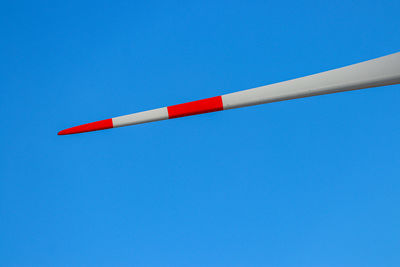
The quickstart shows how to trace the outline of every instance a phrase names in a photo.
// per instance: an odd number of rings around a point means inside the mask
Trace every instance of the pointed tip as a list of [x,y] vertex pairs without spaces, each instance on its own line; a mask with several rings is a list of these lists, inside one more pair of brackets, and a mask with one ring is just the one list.
[[63,130],[59,132],[58,131],[58,135],[65,135],[81,133],[94,131],[108,129],[113,128],[113,124],[112,119],[105,119],[107,120],[103,120],[85,124],[66,129]]

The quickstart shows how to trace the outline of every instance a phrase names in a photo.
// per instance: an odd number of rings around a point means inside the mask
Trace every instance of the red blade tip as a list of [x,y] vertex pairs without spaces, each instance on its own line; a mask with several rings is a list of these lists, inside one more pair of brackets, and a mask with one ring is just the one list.
[[105,119],[107,120],[103,120],[85,124],[66,129],[62,130],[63,131],[58,132],[58,135],[64,135],[75,134],[79,133],[88,132],[113,128],[113,124],[112,119]]

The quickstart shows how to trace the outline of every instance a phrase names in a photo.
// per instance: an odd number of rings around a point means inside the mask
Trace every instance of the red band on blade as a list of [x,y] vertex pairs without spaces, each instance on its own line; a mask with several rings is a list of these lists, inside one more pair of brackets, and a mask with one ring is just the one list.
[[58,135],[64,135],[80,133],[94,131],[106,129],[113,128],[113,124],[112,119],[105,119],[107,120],[103,120],[85,124],[78,126],[66,129],[59,132]]
[[211,112],[219,111],[223,110],[223,104],[221,95],[216,97],[214,97],[200,100],[181,104],[171,106],[167,107],[168,113],[170,119],[199,114]]

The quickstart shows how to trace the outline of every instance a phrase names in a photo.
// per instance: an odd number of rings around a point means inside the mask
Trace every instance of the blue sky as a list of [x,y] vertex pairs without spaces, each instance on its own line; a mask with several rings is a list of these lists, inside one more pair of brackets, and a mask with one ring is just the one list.
[[57,136],[58,130],[84,123],[255,87],[319,72],[400,51],[400,1],[355,1],[3,1],[0,5],[0,104],[2,129],[0,133],[0,266],[341,266],[399,266],[400,214],[400,111],[400,85],[295,100],[79,135]]

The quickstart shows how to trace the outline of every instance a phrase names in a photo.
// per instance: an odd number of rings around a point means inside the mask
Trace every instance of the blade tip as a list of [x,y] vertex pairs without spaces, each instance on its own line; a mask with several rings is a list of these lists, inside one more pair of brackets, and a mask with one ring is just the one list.
[[58,132],[58,135],[65,135],[81,133],[94,131],[108,129],[113,128],[113,124],[112,119],[105,119],[107,120],[103,120],[89,123],[69,128],[62,130]]

